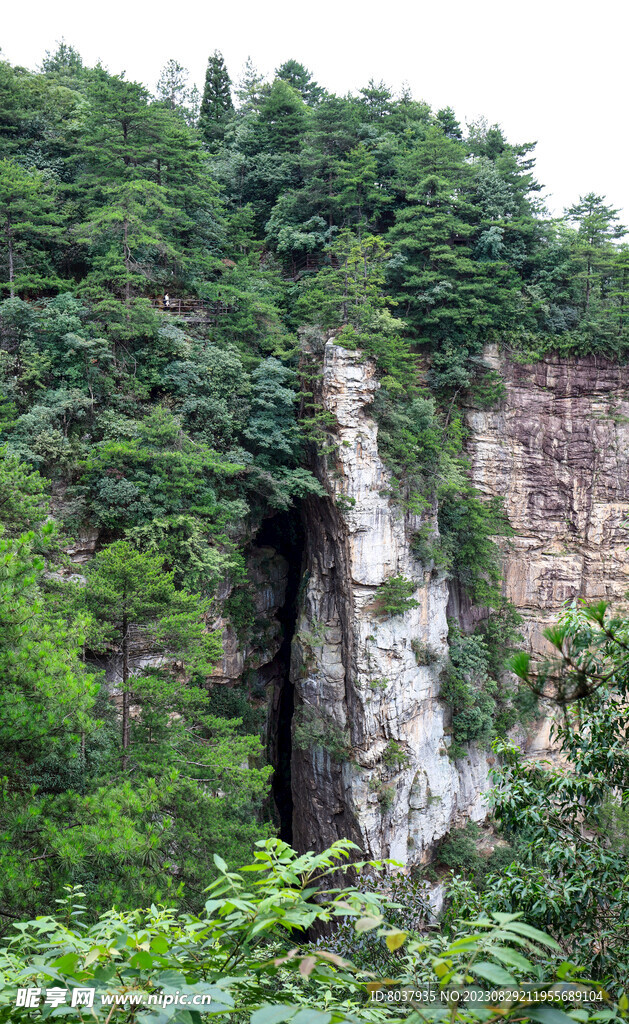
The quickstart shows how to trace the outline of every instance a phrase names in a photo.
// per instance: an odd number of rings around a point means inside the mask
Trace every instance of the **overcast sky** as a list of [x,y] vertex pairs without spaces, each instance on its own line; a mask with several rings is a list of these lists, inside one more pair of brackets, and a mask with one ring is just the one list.
[[113,73],[123,71],[153,88],[164,62],[172,56],[191,70],[191,78],[201,86],[208,54],[216,48],[223,53],[233,80],[237,79],[248,54],[260,70],[271,73],[285,59],[294,58],[305,64],[323,86],[340,94],[359,89],[372,77],[398,90],[407,81],[415,98],[427,100],[434,108],[451,105],[462,122],[483,116],[502,125],[510,142],[537,141],[538,178],[546,185],[549,207],[556,213],[590,190],[607,197],[609,203],[624,210],[623,221],[629,222],[629,146],[627,130],[626,54],[629,7],[625,0],[519,0],[419,0],[415,3],[390,0],[375,4],[353,0],[312,0],[308,2],[233,0],[169,3],[159,0],[32,0],[27,4],[12,4],[3,11],[2,53],[9,61],[34,68],[61,37],[76,47],[89,65],[100,59]]

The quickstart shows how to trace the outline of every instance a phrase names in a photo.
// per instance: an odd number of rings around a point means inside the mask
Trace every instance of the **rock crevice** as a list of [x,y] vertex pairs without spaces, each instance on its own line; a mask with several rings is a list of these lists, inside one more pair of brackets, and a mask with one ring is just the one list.
[[[308,503],[306,514],[306,574],[293,649],[292,674],[296,697],[296,724],[305,716],[319,715],[322,739],[293,749],[294,838],[299,848],[321,848],[342,835],[352,836],[371,857],[392,857],[406,864],[426,860],[435,842],[457,822],[484,816],[482,793],[486,787],[487,765],[484,753],[472,747],[469,756],[455,765],[448,756],[449,740],[446,709],[438,700],[439,680],[447,652],[447,580],[427,574],[412,554],[411,539],[420,524],[416,517],[403,513],[385,496],[391,478],[377,451],[377,424],[368,412],[378,386],[372,362],[329,341],[325,347],[318,401],[336,420],[334,451],[317,460],[316,471],[329,497]],[[379,586],[398,573],[415,582],[418,606],[390,619],[382,619],[375,604]],[[412,646],[413,639],[435,651],[435,661],[430,666],[418,665]],[[348,739],[345,751],[329,739],[341,735]],[[398,757],[386,757],[393,742]]]

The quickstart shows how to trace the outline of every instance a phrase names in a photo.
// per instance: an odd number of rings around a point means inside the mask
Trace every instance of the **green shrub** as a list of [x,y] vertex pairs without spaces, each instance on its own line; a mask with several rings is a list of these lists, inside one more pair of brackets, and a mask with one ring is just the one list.
[[336,499],[335,503],[337,508],[342,515],[346,514],[354,508],[356,504],[356,499],[350,496],[344,495],[339,495]]
[[437,856],[438,861],[458,873],[462,873],[466,875],[478,873],[483,861],[478,852],[477,845],[480,838],[480,827],[474,822],[468,822],[464,828],[452,830],[440,843]]
[[449,557],[452,573],[474,603],[495,608],[500,607],[503,599],[500,585],[502,578],[502,565],[500,552],[492,537],[497,536],[510,536],[513,532],[504,510],[504,499],[496,497],[485,502],[470,488],[462,493],[451,493],[443,496],[439,503],[438,520],[442,547]]
[[449,663],[442,679],[440,698],[450,706],[452,713],[453,742],[448,753],[455,759],[464,755],[466,751],[463,745],[473,741],[488,743],[493,734],[493,717],[496,710],[495,694],[497,690],[497,683],[489,677],[487,670],[487,649],[483,639],[475,635],[466,636],[462,634],[457,624],[450,621],[449,638]]
[[373,778],[369,785],[370,791],[376,794],[381,811],[383,814],[390,810],[394,803],[395,791],[394,785],[386,783],[378,778]]
[[417,665],[421,667],[433,664],[439,660],[439,654],[432,646],[414,637],[411,641],[411,648],[414,654]]
[[319,747],[327,751],[333,761],[341,764],[351,759],[351,747],[347,731],[342,729],[339,725],[314,708],[307,706],[300,710],[296,717],[293,735],[294,746],[299,749],[308,750]]
[[392,617],[403,614],[408,610],[419,606],[419,602],[411,596],[416,591],[417,584],[401,575],[396,575],[388,579],[378,587],[377,595],[374,604],[377,615],[382,618]]
[[[432,1024],[448,1019],[451,1024],[480,1024],[490,1017],[508,1021],[571,1020],[565,1013],[538,1004],[571,992],[583,969],[566,961],[556,940],[522,922],[519,914],[488,915],[479,901],[471,922],[454,916],[448,928],[425,930],[426,894],[422,881],[383,877],[383,862],[354,860],[359,849],[347,839],[320,853],[297,853],[277,838],[256,844],[255,863],[235,872],[219,855],[214,856],[218,877],[209,886],[204,910],[183,915],[166,904],[127,912],[108,911],[95,923],[85,923],[81,886],[67,886],[55,915],[14,924],[0,953],[0,1020],[20,1024],[49,1017],[74,1023],[88,1019],[107,1024],[115,1008],[119,1023],[171,1021],[178,1024],[205,1019],[206,1005],[193,1010],[175,1004],[175,993],[189,1002],[202,995],[211,1000],[209,1017],[255,1024],[289,1021],[347,1024],[358,1021],[386,1021],[395,1024],[411,1019],[399,996],[410,988],[440,995],[411,1017]],[[594,1017],[579,1004],[580,1022],[602,1017],[614,1021],[626,1020],[626,995],[616,994],[619,1004],[599,984],[587,982],[596,997]],[[81,986],[95,991],[94,1007],[87,1014],[66,1004],[51,1011],[43,1002],[52,989],[75,989]],[[503,985],[524,989],[531,981],[536,1000],[511,1005],[488,994]],[[16,990],[35,987],[40,1011],[16,1004]],[[469,1002],[459,1001],[462,979],[484,998]],[[371,993],[390,990],[394,998],[378,1008]],[[311,940],[313,926],[327,932],[324,942]],[[148,993],[156,1000],[135,1013]],[[358,887],[343,876],[360,877]]]
[[229,598],[225,601],[224,609],[238,638],[241,642],[250,638],[255,620],[255,606],[251,590],[246,587],[237,587],[232,592]]
[[432,564],[437,568],[449,568],[452,561],[451,553],[444,548],[441,538],[431,523],[425,523],[413,535],[411,542],[411,549],[414,555],[423,566],[427,567]]
[[398,770],[405,766],[409,761],[408,756],[399,742],[390,739],[382,755],[382,761],[387,767]]
[[374,691],[385,691],[389,683],[388,677],[382,677],[380,678],[375,678],[369,681],[369,687]]

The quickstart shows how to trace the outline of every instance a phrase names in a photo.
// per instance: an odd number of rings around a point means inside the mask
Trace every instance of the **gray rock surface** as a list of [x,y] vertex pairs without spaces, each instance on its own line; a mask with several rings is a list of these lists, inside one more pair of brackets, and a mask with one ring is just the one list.
[[[377,384],[372,363],[330,341],[325,346],[320,401],[336,417],[335,452],[319,462],[317,470],[330,498],[309,501],[306,515],[307,579],[293,652],[292,676],[296,690],[297,739],[301,721],[322,720],[331,736],[347,735],[347,758],[334,758],[324,744],[301,750],[297,744],[293,752],[294,836],[298,847],[322,847],[342,835],[352,835],[370,856],[394,858],[404,864],[426,861],[435,842],[457,823],[485,816],[483,796],[487,781],[487,762],[484,752],[471,748],[469,757],[455,764],[447,755],[449,741],[445,706],[438,701],[440,671],[447,653],[447,581],[424,571],[411,552],[410,542],[420,523],[413,515],[404,515],[384,493],[390,480],[377,448],[377,425],[368,412]],[[383,620],[374,605],[379,585],[398,573],[415,582],[417,607]],[[411,645],[414,640],[431,649],[435,660],[429,665],[418,665]],[[392,740],[404,753],[404,764],[386,764],[386,752]]]

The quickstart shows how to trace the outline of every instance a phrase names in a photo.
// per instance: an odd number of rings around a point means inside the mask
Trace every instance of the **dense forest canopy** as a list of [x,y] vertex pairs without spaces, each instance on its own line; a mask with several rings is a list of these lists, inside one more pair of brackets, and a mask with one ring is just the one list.
[[[293,1019],[299,1024],[398,1019],[398,1008],[368,1003],[367,976],[354,976],[336,953],[308,953],[265,975],[254,933],[269,931],[268,956],[282,953],[283,927],[303,943],[312,922],[344,914],[309,903],[311,879],[348,852],[300,861],[279,839],[261,733],[264,710],[248,665],[238,690],[211,684],[227,622],[248,650],[263,642],[267,625],[256,609],[247,568],[247,548],[266,519],[326,493],[314,470],[313,452],[325,453],[332,424],[315,399],[316,345],[301,342],[328,336],[374,360],[380,384],[373,406],[394,502],[422,519],[412,545],[418,562],[446,574],[490,616],[468,637],[453,623],[442,698],[452,706],[456,753],[472,740],[495,743],[503,764],[496,771],[495,813],[508,852],[481,871],[470,832],[450,837],[440,859],[459,871],[450,891],[450,920],[439,940],[410,938],[403,962],[393,956],[413,931],[408,905],[426,908],[415,890],[382,911],[377,896],[346,890],[343,909],[378,939],[348,937],[345,948],[362,968],[386,951],[382,974],[443,984],[512,984],[527,976],[573,982],[577,961],[620,1000],[608,1013],[627,1017],[621,988],[629,970],[627,876],[627,754],[618,736],[626,731],[626,622],[573,611],[553,639],[566,661],[553,671],[595,682],[572,696],[560,737],[575,769],[571,786],[561,772],[538,775],[508,742],[508,729],[531,714],[536,697],[533,668],[519,661],[521,691],[504,681],[504,665],[518,638],[518,615],[503,599],[496,536],[510,531],[499,501],[485,502],[469,482],[461,401],[487,406],[500,400],[503,382],[482,356],[492,343],[524,362],[555,354],[625,359],[629,348],[629,250],[617,212],[604,196],[585,193],[559,218],[548,217],[535,176],[533,142],[511,143],[497,124],[460,125],[452,108],[438,110],[373,80],[354,95],[331,95],[297,60],[286,61],[267,82],[250,61],[236,87],[219,52],[209,57],[202,93],[174,59],[164,67],[155,93],[100,66],[89,68],[65,42],[34,72],[0,61],[0,912],[3,925],[65,906],[67,920],[42,926],[45,941],[78,958],[88,951],[98,985],[113,977],[111,952],[123,931],[134,951],[117,977],[141,979],[155,953],[164,972],[184,970],[183,986],[199,983],[203,958],[221,1011],[264,1024]],[[225,867],[250,861],[254,847],[267,875],[264,906]],[[401,614],[411,599],[406,579],[393,576],[377,600],[382,616]],[[22,962],[37,963],[43,947],[28,934],[4,960],[10,990]],[[458,919],[487,911],[507,916],[484,920],[488,941],[459,931]],[[94,556],[78,566],[69,559],[89,532],[98,537]],[[552,1024],[580,1017],[515,1008],[513,1014]],[[131,645],[143,635],[155,657],[138,670]],[[460,965],[467,949],[492,960],[475,974]],[[214,877],[209,926],[194,918]],[[507,915],[522,910],[551,940]],[[307,982],[312,970],[327,995],[317,1000]],[[120,667],[115,687],[102,669],[112,659]],[[221,980],[228,968],[238,976],[235,996]],[[585,742],[578,728],[585,713],[595,725]],[[93,930],[84,941],[78,921],[84,909]],[[66,959],[56,974],[67,979],[78,966]],[[199,1021],[199,1014],[182,1012],[161,1019]],[[153,905],[149,924],[136,910]],[[586,798],[593,818],[582,826]]]

